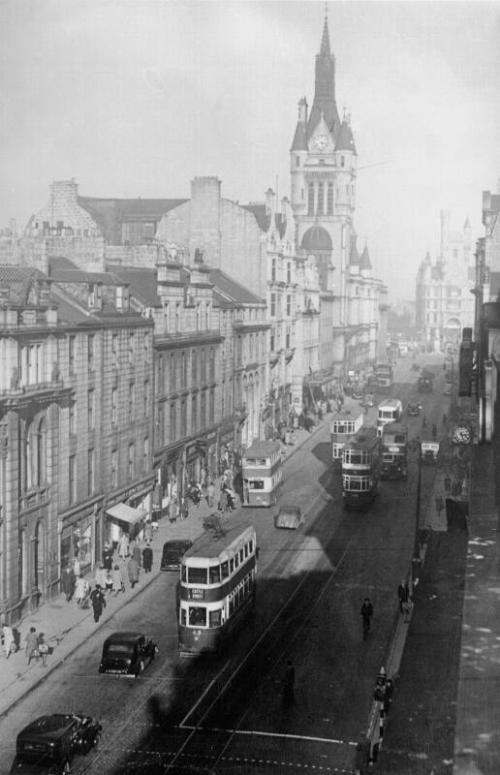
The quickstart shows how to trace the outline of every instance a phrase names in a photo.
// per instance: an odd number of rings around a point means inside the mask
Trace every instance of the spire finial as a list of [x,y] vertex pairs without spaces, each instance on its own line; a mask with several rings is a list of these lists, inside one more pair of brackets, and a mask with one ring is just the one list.
[[320,51],[320,54],[330,55],[330,44],[328,26],[328,21],[327,4],[325,1],[325,15],[323,29]]

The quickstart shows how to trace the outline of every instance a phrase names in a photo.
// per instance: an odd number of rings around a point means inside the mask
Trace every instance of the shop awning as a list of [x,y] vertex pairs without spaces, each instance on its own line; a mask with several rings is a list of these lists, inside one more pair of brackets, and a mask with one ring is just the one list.
[[145,514],[143,510],[136,509],[129,506],[124,503],[119,503],[105,510],[107,514],[116,519],[131,524],[135,524],[139,521],[144,518]]

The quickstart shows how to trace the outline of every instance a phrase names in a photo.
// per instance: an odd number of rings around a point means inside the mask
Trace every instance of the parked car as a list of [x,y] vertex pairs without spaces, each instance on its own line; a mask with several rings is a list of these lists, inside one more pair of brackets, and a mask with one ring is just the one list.
[[112,633],[104,642],[99,672],[104,673],[124,675],[130,677],[138,677],[153,660],[158,652],[158,648],[151,638],[142,633],[126,631]]
[[275,527],[289,529],[298,529],[304,521],[304,516],[300,507],[296,505],[290,505],[286,506],[280,506],[278,513],[275,515],[274,522]]
[[352,398],[359,401],[363,399],[364,397],[364,388],[358,387],[357,386],[353,388],[352,393]]
[[101,723],[91,717],[81,714],[53,714],[39,717],[26,726],[18,735],[16,741],[16,756],[10,771],[18,775],[32,773],[44,773],[52,775],[62,775],[70,772],[71,764],[75,754],[86,754],[98,744],[102,729]]
[[407,406],[407,414],[410,416],[419,416],[421,411],[421,404],[418,402],[409,402]]
[[175,570],[179,570],[182,557],[189,548],[191,548],[193,542],[188,539],[179,539],[177,540],[170,540],[164,543],[163,548],[160,569],[166,571]]

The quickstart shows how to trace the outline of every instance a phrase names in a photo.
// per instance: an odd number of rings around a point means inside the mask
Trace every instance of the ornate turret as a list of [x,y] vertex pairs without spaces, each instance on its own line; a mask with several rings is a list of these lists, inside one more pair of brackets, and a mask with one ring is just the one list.
[[335,139],[340,127],[340,122],[335,97],[335,58],[331,52],[327,17],[325,15],[320,51],[316,57],[315,72],[315,93],[307,130],[307,140],[311,136],[323,115],[329,131]]
[[366,243],[360,258],[360,271],[367,273],[371,271],[372,267],[368,249]]
[[352,131],[347,117],[344,117],[340,127],[335,146],[335,151],[346,151],[351,152],[355,155],[357,155]]

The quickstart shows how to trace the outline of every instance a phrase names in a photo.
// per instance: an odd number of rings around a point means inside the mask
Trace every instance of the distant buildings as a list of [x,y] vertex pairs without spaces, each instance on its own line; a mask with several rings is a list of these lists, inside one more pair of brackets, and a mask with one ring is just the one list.
[[299,118],[290,154],[292,195],[279,201],[269,188],[262,203],[239,204],[221,196],[221,182],[215,177],[194,178],[189,199],[124,199],[81,197],[75,180],[52,182],[48,202],[32,217],[21,236],[13,226],[0,235],[0,349],[5,366],[0,375],[0,614],[14,621],[58,590],[61,570],[76,559],[84,573],[100,559],[105,543],[117,541],[121,530],[133,530],[144,515],[161,511],[169,501],[182,499],[191,480],[199,482],[218,477],[228,468],[237,473],[242,452],[255,438],[271,438],[325,396],[340,389],[349,372],[365,370],[384,354],[387,288],[375,277],[367,246],[358,253],[354,223],[357,154],[348,118],[339,119],[335,99],[334,64],[326,20],[316,65],[316,90],[310,116],[305,99],[299,103]]
[[474,320],[474,299],[471,292],[475,285],[475,274],[470,223],[467,219],[461,232],[451,232],[450,227],[450,212],[441,211],[441,239],[440,254],[433,263],[429,253],[419,267],[416,283],[416,327],[421,337],[434,350],[444,349],[445,343],[458,344],[464,327],[472,327]]

